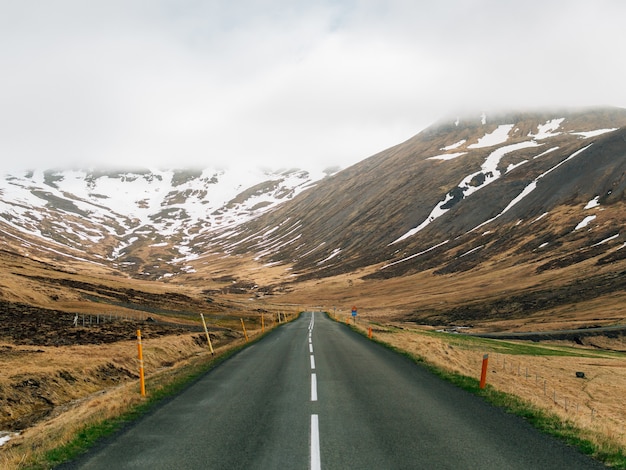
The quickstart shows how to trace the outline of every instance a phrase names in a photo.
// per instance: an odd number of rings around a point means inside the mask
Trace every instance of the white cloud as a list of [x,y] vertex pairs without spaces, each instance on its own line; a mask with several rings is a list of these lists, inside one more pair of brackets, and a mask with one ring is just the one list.
[[8,165],[37,166],[120,164],[170,166],[213,163],[228,164],[296,165],[303,160],[347,165],[406,139],[445,114],[458,109],[531,106],[600,105],[626,106],[626,93],[621,83],[626,64],[619,59],[626,32],[620,23],[626,15],[626,3],[618,0],[517,2],[493,0],[422,2],[404,0],[322,1],[221,1],[161,0],[55,1],[33,0],[0,5],[0,152]]

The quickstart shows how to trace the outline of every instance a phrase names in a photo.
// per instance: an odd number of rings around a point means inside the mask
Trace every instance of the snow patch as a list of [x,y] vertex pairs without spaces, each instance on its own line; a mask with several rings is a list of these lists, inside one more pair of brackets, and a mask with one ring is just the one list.
[[593,247],[601,245],[610,241],[618,238],[620,234],[618,233],[601,241],[597,243],[591,246]]
[[449,242],[449,240],[445,240],[445,241],[427,249],[404,258],[387,264],[380,268],[382,270],[387,268],[388,267],[401,263],[422,255],[431,251]]
[[592,215],[584,218],[574,229],[574,231],[587,227],[592,221],[596,219],[597,215]]
[[513,170],[523,165],[529,161],[526,160],[524,160],[516,164],[510,164],[507,168],[505,172],[506,173],[508,173]]
[[546,155],[554,151],[559,149],[559,147],[557,146],[549,149],[534,157],[532,158],[535,159],[536,159]]
[[459,157],[463,155],[467,154],[467,152],[457,152],[459,153],[443,154],[430,157],[426,158],[428,159],[435,160],[451,160]]
[[596,196],[595,198],[588,202],[584,208],[585,210],[594,208],[599,206],[599,196]]
[[508,124],[506,125],[501,125],[492,132],[483,136],[483,137],[479,139],[477,143],[469,145],[468,148],[473,149],[477,149],[489,147],[501,144],[507,141],[511,130],[514,126],[514,124]]
[[323,260],[317,263],[319,265],[323,264],[340,254],[342,250],[339,248],[337,248],[331,253],[332,254]]
[[0,447],[2,446],[11,440],[11,438],[18,435],[17,433],[12,433],[1,431],[0,434]]
[[451,145],[440,148],[440,150],[445,152],[456,149],[466,143],[466,139],[464,139]]
[[612,128],[608,129],[601,129],[593,131],[579,132],[571,132],[572,135],[578,135],[584,138],[585,139],[598,136],[607,133],[612,132],[618,129],[619,128]]
[[468,251],[460,255],[459,258],[461,258],[473,253],[483,248],[486,245],[481,245]]
[[537,134],[529,133],[529,137],[533,138],[536,140],[540,140],[548,138],[557,136],[561,134],[560,132],[555,132],[561,125],[565,118],[561,118],[548,121],[542,125],[537,125]]

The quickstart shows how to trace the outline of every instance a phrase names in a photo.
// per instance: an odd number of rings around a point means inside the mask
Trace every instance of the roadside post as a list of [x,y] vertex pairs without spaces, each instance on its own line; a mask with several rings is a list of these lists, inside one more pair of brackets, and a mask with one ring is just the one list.
[[480,389],[484,389],[486,384],[486,379],[488,363],[488,359],[489,355],[485,354],[483,357],[480,384]]
[[357,311],[357,307],[355,306],[353,306],[352,309],[352,317],[355,324],[356,324]]
[[372,334],[372,329],[371,325],[368,329],[368,338],[371,339],[372,339],[373,333]]
[[141,332],[138,328],[137,333],[138,355],[139,360],[140,374],[140,383],[141,397],[145,397],[146,394],[145,389],[144,363],[143,357],[142,346]]
[[242,327],[245,339],[246,342],[250,341],[249,340],[246,330],[243,318],[239,319],[241,320]]
[[214,351],[212,345],[210,337],[205,320],[205,319],[202,313],[201,312],[201,316],[207,340],[211,354],[214,355]]

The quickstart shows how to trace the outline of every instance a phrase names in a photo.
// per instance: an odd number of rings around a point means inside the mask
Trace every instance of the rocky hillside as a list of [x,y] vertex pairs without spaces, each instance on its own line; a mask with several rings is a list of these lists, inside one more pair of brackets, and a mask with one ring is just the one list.
[[469,270],[498,256],[515,254],[520,262],[545,259],[538,271],[571,264],[590,257],[598,257],[598,263],[610,263],[625,257],[624,206],[626,183],[626,109],[597,109],[593,110],[471,116],[455,118],[438,123],[405,142],[371,157],[321,182],[315,187],[263,216],[230,230],[218,240],[207,235],[199,242],[231,254],[255,253],[267,263],[294,264],[294,273],[299,279],[328,276],[371,265],[379,265],[373,277],[386,278],[429,269],[440,274]]
[[[599,286],[609,286],[608,293],[621,289],[619,280],[626,269],[625,197],[626,181],[626,109],[605,109],[463,116],[443,120],[410,139],[342,171],[325,173],[301,170],[272,172],[248,169],[231,172],[212,169],[176,171],[135,170],[125,171],[46,170],[6,176],[0,183],[0,249],[67,267],[72,261],[90,264],[104,270],[148,280],[204,283],[202,279],[214,279],[246,295],[257,288],[256,281],[242,274],[240,259],[254,260],[254,271],[274,269],[264,293],[277,287],[348,273],[370,281],[400,278],[418,273],[439,276],[490,269],[497,277],[500,264],[526,266],[534,273],[554,272],[583,264],[603,267],[595,282],[586,274],[584,291],[599,291]],[[577,291],[571,282],[564,295]]]
[[123,171],[99,170],[39,170],[17,175],[6,175],[0,182],[0,216],[1,242],[7,250],[61,260],[65,258],[80,259],[150,279],[161,279],[188,270],[187,262],[197,256],[196,238],[203,234],[241,224],[290,199],[325,177],[327,173],[301,170],[268,171],[259,169],[227,170],[214,169],[192,170],[157,170],[140,169]]

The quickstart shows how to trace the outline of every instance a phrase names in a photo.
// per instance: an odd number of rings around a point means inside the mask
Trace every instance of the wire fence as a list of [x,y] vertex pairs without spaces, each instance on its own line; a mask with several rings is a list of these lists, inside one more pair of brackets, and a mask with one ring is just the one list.
[[489,367],[490,377],[488,381],[505,391],[519,392],[522,387],[533,396],[540,404],[554,408],[572,418],[579,420],[594,422],[601,418],[598,408],[594,403],[593,397],[588,393],[589,378],[585,371],[576,370],[551,372],[549,367],[541,367],[534,363],[526,363],[521,356],[512,356],[504,354],[491,354]]
[[83,327],[88,327],[101,325],[124,321],[127,322],[137,322],[152,321],[156,323],[156,321],[147,315],[142,313],[137,316],[127,315],[129,314],[111,313],[104,313],[102,314],[75,314],[72,319],[72,323],[74,327],[82,326]]

